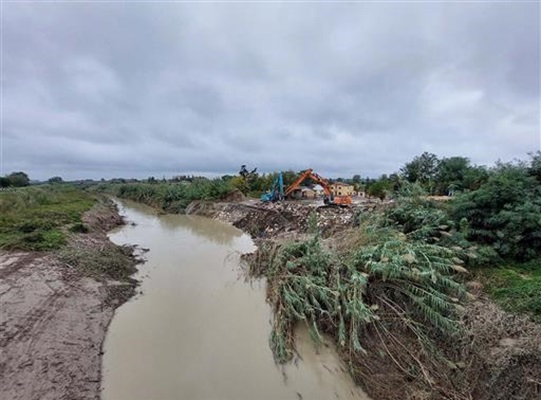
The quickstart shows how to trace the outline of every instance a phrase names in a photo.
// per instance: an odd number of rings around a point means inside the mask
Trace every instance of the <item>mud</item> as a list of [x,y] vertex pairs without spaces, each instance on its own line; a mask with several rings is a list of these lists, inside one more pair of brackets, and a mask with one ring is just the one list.
[[186,214],[198,215],[216,219],[229,223],[249,234],[254,238],[275,238],[280,235],[286,237],[292,234],[305,234],[309,229],[309,221],[312,214],[317,215],[317,225],[318,229],[324,237],[328,237],[336,233],[355,226],[358,222],[358,216],[362,213],[371,212],[383,205],[379,200],[368,200],[345,208],[323,206],[320,201],[314,202],[293,202],[263,203],[258,201],[224,202],[197,201],[190,204],[186,210]]
[[[133,283],[114,281],[103,276],[99,279],[90,277],[83,270],[59,261],[54,254],[14,252],[0,252],[0,398],[14,400],[99,399],[101,374],[101,349],[107,328],[117,306],[133,293]],[[71,234],[69,246],[93,248],[104,248],[114,245],[108,241],[105,231],[122,222],[116,211],[105,204],[100,204],[84,216],[84,221],[90,228],[89,234]]]

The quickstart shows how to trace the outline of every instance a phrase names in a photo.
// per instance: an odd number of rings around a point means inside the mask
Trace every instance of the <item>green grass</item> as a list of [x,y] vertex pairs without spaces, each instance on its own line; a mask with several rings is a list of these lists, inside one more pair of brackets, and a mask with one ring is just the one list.
[[523,264],[511,264],[488,270],[483,270],[483,274],[487,291],[494,299],[498,303],[506,310],[517,313],[524,313],[532,315],[537,321],[541,322],[541,259],[537,259]]
[[57,249],[66,243],[64,227],[76,226],[81,223],[82,214],[94,205],[95,199],[89,194],[68,185],[45,185],[37,187],[26,187],[0,193],[0,248],[13,250],[14,249],[43,251]]
[[93,189],[100,192],[105,192],[121,198],[125,198],[159,208],[171,213],[183,213],[187,206],[194,200],[218,200],[223,198],[235,190],[229,183],[219,179],[208,180],[206,179],[199,179],[192,182],[164,183],[131,183],[119,184],[107,183],[98,185]]

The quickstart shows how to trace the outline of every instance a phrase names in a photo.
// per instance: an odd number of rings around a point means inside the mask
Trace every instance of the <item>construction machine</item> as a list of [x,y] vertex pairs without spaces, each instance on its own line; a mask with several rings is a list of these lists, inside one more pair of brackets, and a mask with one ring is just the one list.
[[283,176],[281,171],[276,177],[274,181],[271,189],[265,193],[261,195],[261,201],[266,202],[282,201],[285,197],[284,193],[284,189]]
[[310,179],[314,182],[318,184],[323,188],[324,194],[324,205],[336,205],[345,207],[351,204],[352,200],[350,196],[334,196],[330,187],[330,183],[312,170],[313,169],[308,169],[303,172],[295,182],[288,186],[284,193],[284,197],[286,197],[292,193],[301,183],[307,179]]

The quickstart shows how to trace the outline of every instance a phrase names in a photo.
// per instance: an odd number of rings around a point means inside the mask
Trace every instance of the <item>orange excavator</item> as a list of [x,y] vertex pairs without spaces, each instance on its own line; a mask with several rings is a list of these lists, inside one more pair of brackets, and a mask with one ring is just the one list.
[[329,205],[336,205],[345,207],[351,204],[352,200],[350,196],[334,196],[331,190],[329,182],[316,173],[312,169],[308,169],[302,173],[296,181],[286,188],[284,195],[286,197],[292,193],[303,181],[309,178],[314,182],[322,186],[324,193],[324,204]]

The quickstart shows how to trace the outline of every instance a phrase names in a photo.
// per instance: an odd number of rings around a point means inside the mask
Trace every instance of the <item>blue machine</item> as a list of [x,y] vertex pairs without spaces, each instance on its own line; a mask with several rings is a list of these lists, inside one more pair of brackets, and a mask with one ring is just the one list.
[[283,176],[281,171],[274,180],[273,185],[271,189],[265,193],[261,195],[261,201],[266,202],[272,201],[272,202],[276,201],[280,201],[284,200],[284,191]]

